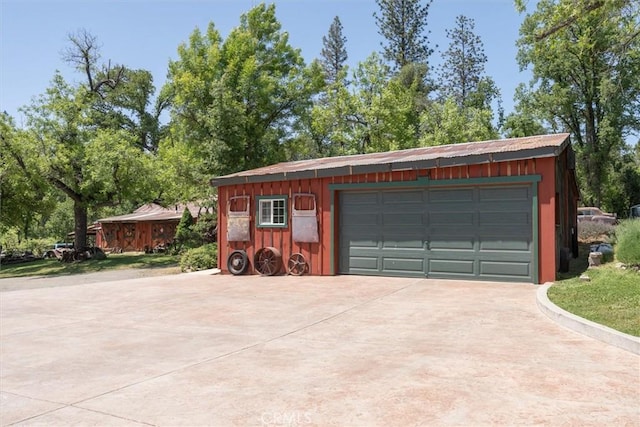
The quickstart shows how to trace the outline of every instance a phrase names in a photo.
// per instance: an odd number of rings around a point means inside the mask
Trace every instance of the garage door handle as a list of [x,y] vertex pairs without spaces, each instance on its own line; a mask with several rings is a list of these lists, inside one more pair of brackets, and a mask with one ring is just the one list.
[[429,241],[425,241],[424,244],[424,246],[426,250],[430,250],[430,243]]

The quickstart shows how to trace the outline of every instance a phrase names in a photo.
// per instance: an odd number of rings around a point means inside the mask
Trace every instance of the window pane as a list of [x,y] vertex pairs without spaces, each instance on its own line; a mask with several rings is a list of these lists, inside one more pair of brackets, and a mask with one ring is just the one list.
[[284,200],[280,199],[281,200],[273,200],[273,223],[281,225],[285,224],[285,204]]
[[262,224],[268,224],[272,223],[271,212],[271,201],[269,200],[263,200],[265,201],[260,201],[260,214],[259,223]]

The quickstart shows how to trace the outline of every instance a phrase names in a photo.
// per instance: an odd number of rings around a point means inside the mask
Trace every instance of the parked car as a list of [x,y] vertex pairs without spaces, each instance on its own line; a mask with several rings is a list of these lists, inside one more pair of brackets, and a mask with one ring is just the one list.
[[43,257],[44,259],[53,258],[59,258],[59,254],[63,251],[69,249],[73,249],[73,243],[66,243],[62,242],[60,243],[55,243],[52,247],[48,249],[43,253]]
[[602,211],[596,207],[579,207],[578,210],[578,222],[583,221],[589,221],[602,223],[609,224],[613,225],[617,223],[617,218],[615,214],[607,213]]
[[635,205],[630,208],[630,218],[640,218],[640,204],[636,204],[638,205]]

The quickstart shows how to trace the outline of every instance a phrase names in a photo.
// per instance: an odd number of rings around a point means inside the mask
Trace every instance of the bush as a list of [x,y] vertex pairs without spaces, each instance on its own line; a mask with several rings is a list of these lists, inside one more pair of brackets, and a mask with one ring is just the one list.
[[28,239],[19,241],[11,236],[5,235],[1,246],[3,251],[7,253],[21,254],[26,252],[30,252],[37,257],[41,257],[48,248],[49,250],[55,241],[51,239]]
[[591,221],[582,221],[578,223],[578,239],[583,242],[604,241],[608,241],[614,233],[617,227],[609,224]]
[[181,255],[180,262],[181,271],[195,271],[213,268],[217,267],[217,244],[213,243],[196,248],[188,250]]
[[634,265],[640,265],[640,219],[629,219],[621,222],[618,226],[616,232],[616,251],[617,259],[625,264]]

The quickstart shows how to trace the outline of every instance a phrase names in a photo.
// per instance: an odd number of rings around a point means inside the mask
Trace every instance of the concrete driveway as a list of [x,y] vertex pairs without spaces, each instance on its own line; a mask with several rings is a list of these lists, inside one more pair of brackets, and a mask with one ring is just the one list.
[[534,285],[359,277],[241,277],[190,274],[5,292],[0,294],[1,325],[0,420],[1,425],[38,425],[289,426],[532,425],[638,425],[640,421],[640,357],[557,326],[537,310]]

